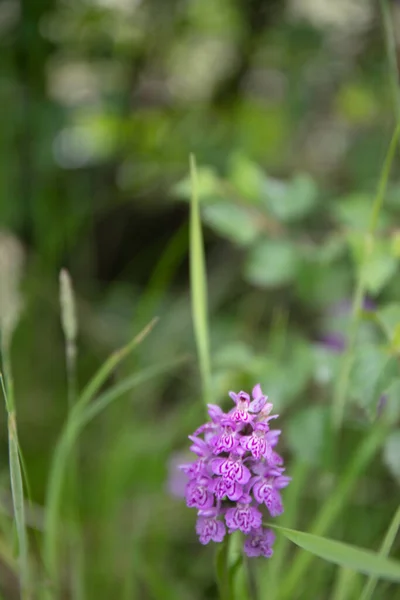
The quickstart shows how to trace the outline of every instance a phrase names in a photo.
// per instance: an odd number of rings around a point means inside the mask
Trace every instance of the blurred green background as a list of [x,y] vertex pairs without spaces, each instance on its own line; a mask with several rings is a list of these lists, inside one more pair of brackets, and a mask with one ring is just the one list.
[[[41,531],[49,462],[67,412],[64,342],[60,323],[58,274],[66,266],[74,283],[79,321],[78,378],[81,389],[102,361],[158,315],[160,319],[152,333],[110,380],[112,384],[133,372],[183,356],[182,364],[121,398],[87,427],[80,439],[80,507],[85,543],[86,598],[199,599],[216,597],[212,548],[199,545],[194,532],[195,514],[169,492],[168,464],[189,447],[187,437],[204,419],[190,308],[188,245],[189,153],[197,155],[207,260],[214,400],[225,404],[228,390],[249,389],[259,381],[280,415],[281,449],[290,470],[302,468],[291,525],[306,530],[312,517],[330,493],[332,471],[326,425],[338,364],[345,342],[361,244],[394,122],[393,100],[380,9],[372,0],[2,0],[0,7],[0,318],[3,323],[21,288],[21,308],[12,347],[20,440],[27,465],[33,500],[27,519]],[[400,463],[399,396],[399,320],[400,182],[397,158],[368,264],[367,289],[370,304],[364,314],[352,374],[339,469],[347,464],[349,455],[376,415],[378,399],[384,394],[395,427],[330,532],[333,537],[377,549],[399,498]],[[6,413],[1,411],[1,528],[6,539],[11,539]],[[336,576],[334,568],[316,560],[319,576],[300,584],[295,598],[328,599]],[[14,578],[3,565],[0,569],[0,587],[6,599],[18,597]],[[390,3],[394,26],[400,33],[400,3]],[[40,564],[40,535],[32,538],[32,553]],[[395,598],[395,590],[385,584],[376,598]],[[286,561],[290,565],[294,548],[289,548]]]

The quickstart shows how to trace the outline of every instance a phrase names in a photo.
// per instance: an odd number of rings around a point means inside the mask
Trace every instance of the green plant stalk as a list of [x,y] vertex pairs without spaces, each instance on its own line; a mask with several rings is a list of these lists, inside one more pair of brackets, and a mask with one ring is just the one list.
[[[387,432],[387,427],[380,424],[370,430],[368,436],[363,439],[353,456],[329,499],[323,506],[310,528],[310,533],[321,536],[326,534],[345,505],[348,500],[357,479],[373,458],[385,439]],[[292,600],[309,566],[313,559],[312,555],[300,551],[296,556],[293,561],[291,568],[279,591],[279,598],[282,600]]]
[[30,579],[29,556],[28,539],[26,525],[22,472],[20,460],[18,435],[14,396],[14,387],[8,343],[6,344],[3,338],[1,345],[1,356],[2,360],[4,377],[0,374],[0,381],[5,401],[6,408],[8,416],[9,463],[12,497],[15,522],[18,542],[19,573],[21,592],[21,599],[26,600],[30,599]]
[[391,14],[391,9],[387,0],[380,0],[380,3],[382,18],[386,48],[386,53],[388,62],[390,82],[393,98],[396,121],[400,123],[400,84],[397,57],[395,33],[393,25],[393,18]]
[[[111,355],[100,368],[86,386],[70,411],[65,425],[55,450],[51,464],[47,492],[45,533],[44,540],[44,561],[47,574],[50,578],[55,595],[59,586],[58,559],[58,536],[61,496],[64,479],[68,468],[67,460],[62,460],[64,456],[69,457],[69,452],[65,452],[64,446],[70,442],[71,425],[78,421],[84,410],[119,363],[131,353],[145,338],[150,332],[158,319],[153,319],[132,341]],[[57,473],[58,468],[62,470]]]
[[[400,504],[393,517],[379,551],[379,555],[387,557],[389,554],[398,532],[400,525]],[[366,583],[362,592],[360,600],[370,600],[373,594],[378,581],[378,577],[370,577]]]
[[[380,179],[377,193],[371,213],[368,232],[372,238],[369,242],[373,243],[373,236],[378,223],[379,215],[383,203],[395,150],[399,139],[400,117],[400,93],[395,34],[388,0],[380,0],[383,25],[390,82],[392,92],[397,125],[391,141]],[[353,305],[353,314],[352,325],[348,356],[343,358],[344,362],[342,376],[338,384],[336,400],[334,398],[333,413],[334,424],[339,427],[343,416],[348,381],[350,376],[354,345],[358,327],[358,316],[361,309],[364,293],[364,285],[365,269],[368,257],[368,237],[365,238],[364,263],[361,267]],[[343,598],[350,593],[354,582],[355,574],[350,572],[342,581],[340,569],[337,578],[341,581],[340,592]]]
[[44,534],[44,560],[48,575],[51,579],[53,586],[58,584],[58,546],[60,526],[60,509],[65,476],[71,451],[83,427],[121,395],[131,390],[136,386],[149,380],[171,369],[182,361],[176,360],[158,367],[152,367],[129,378],[114,388],[104,393],[91,405],[77,403],[74,408],[63,429],[55,449],[50,469],[47,495]]
[[[274,550],[273,559],[269,561],[267,565],[261,563],[257,573],[257,581],[260,592],[260,598],[268,598],[268,600],[275,600],[279,595],[279,590],[281,574],[284,567],[290,543],[284,536],[278,536],[274,546]],[[297,461],[294,465],[290,472],[292,479],[285,500],[285,511],[279,522],[288,527],[295,527],[300,509],[301,505],[300,501],[302,491],[306,482],[309,471],[309,465],[301,461]]]
[[[84,542],[80,526],[80,520],[78,504],[79,484],[79,469],[78,465],[79,457],[79,447],[77,443],[73,451],[71,453],[67,476],[68,482],[68,492],[67,490],[70,517],[69,534],[70,539],[69,550],[70,571],[71,585],[71,595],[74,600],[85,600],[84,581]],[[76,373],[77,363],[77,349],[75,341],[66,339],[66,365],[67,379],[68,411],[70,414],[75,404],[77,397],[77,377]]]
[[271,523],[267,523],[268,526],[279,531],[284,535],[292,542],[301,548],[331,563],[340,565],[347,568],[366,574],[380,577],[389,581],[400,582],[400,562],[395,560],[384,557],[372,551],[339,541],[301,531],[291,529],[279,526]]
[[356,573],[348,568],[345,567],[341,567],[338,572],[336,579],[334,589],[330,600],[346,600],[349,598],[354,597],[354,587],[356,582],[355,577]]
[[374,241],[374,236],[387,187],[391,168],[400,135],[400,122],[394,132],[387,153],[379,181],[376,196],[371,211],[368,229],[365,236],[364,241],[363,252],[360,263],[357,282],[352,307],[352,315],[348,343],[347,348],[343,356],[337,385],[334,393],[332,407],[332,418],[333,426],[336,430],[340,429],[342,425],[350,375],[354,356],[355,343],[357,335],[362,304],[366,289],[366,271],[371,248]]
[[141,323],[147,322],[151,315],[156,314],[160,303],[165,295],[179,265],[183,260],[187,253],[188,224],[185,222],[174,235],[163,250],[162,254],[153,271],[145,290],[139,299],[139,303],[135,312],[135,322]]
[[[190,170],[192,189],[190,212],[189,242],[190,250],[190,277],[192,316],[202,386],[203,400],[206,406],[212,402],[210,346],[209,339],[208,306],[206,266],[201,218],[200,213],[198,189],[198,178],[195,157],[190,155]],[[231,545],[230,539],[226,539],[224,543],[225,552],[216,554],[216,577],[220,595],[222,600],[233,600],[232,581],[232,575],[228,564]],[[226,561],[224,566],[217,566],[222,559]],[[225,576],[218,576],[218,571]]]
[[203,401],[207,404],[211,402],[211,366],[209,342],[208,313],[207,287],[206,270],[202,229],[199,204],[198,189],[198,182],[195,158],[191,154],[190,161],[190,166],[192,186],[192,195],[190,213],[190,277],[192,312],[193,323],[198,356],[201,378],[203,393]]
[[[208,306],[207,285],[206,266],[198,190],[198,178],[195,157],[190,155],[190,170],[192,189],[190,209],[189,239],[191,303],[192,307],[192,317],[202,386],[203,400],[206,406],[212,402],[211,371],[211,365],[208,316]],[[224,544],[226,552],[216,555],[216,578],[222,600],[233,600],[232,581],[233,576],[228,564],[231,547],[231,542],[228,538]],[[217,563],[225,559],[226,564],[217,568]],[[220,573],[225,573],[224,577],[218,576],[218,569]]]

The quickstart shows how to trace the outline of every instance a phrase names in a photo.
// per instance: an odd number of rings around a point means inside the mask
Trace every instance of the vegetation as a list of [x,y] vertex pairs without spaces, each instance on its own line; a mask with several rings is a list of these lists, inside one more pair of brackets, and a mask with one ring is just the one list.
[[[399,106],[396,26],[400,17],[398,2],[218,0],[50,0],[39,2],[9,0],[0,5],[0,100],[4,109],[0,141],[0,286],[1,378],[4,406],[0,436],[2,451],[0,487],[0,597],[6,599],[174,599],[363,600],[400,598],[399,509],[400,457],[400,251]],[[178,462],[190,457],[188,437],[204,420],[207,401],[230,409],[228,391],[251,390],[258,382],[273,404],[282,431],[279,450],[292,481],[282,493],[285,512],[270,523],[276,535],[273,557],[243,560],[236,534],[219,546],[198,544],[194,512],[170,491]]]

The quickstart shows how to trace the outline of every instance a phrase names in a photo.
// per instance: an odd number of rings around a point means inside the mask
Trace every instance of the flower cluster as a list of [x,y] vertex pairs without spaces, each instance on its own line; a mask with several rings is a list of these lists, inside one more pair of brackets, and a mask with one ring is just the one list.
[[272,517],[280,515],[283,511],[280,489],[288,485],[290,478],[284,475],[283,460],[274,450],[281,431],[270,429],[269,422],[279,416],[270,414],[273,407],[267,400],[259,384],[253,388],[252,397],[242,391],[238,393],[230,392],[235,405],[228,413],[224,413],[218,405],[208,405],[208,411],[211,421],[198,428],[189,438],[192,442],[191,451],[198,456],[194,462],[179,465],[189,480],[186,486],[186,502],[189,507],[195,507],[198,511],[196,530],[202,545],[211,541],[221,542],[226,534],[239,530],[246,534],[244,550],[248,556],[272,556],[273,532],[262,527],[262,513],[260,509],[265,505]]

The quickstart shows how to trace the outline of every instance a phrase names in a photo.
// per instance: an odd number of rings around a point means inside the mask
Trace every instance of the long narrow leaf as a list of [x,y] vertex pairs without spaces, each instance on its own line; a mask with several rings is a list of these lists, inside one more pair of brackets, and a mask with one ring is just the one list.
[[118,364],[126,357],[144,340],[154,327],[158,320],[158,318],[154,318],[134,339],[125,346],[113,353],[105,362],[86,386],[82,392],[74,408],[76,414],[80,412],[93,398],[110,375],[115,369]]
[[14,515],[18,539],[22,598],[28,597],[29,583],[28,550],[28,542],[26,530],[24,500],[22,475],[19,457],[19,447],[17,433],[15,414],[10,412],[8,420],[10,476],[14,510]]
[[16,415],[14,405],[13,382],[11,369],[11,365],[8,352],[8,348],[2,345],[2,357],[5,370],[6,382],[0,372],[0,387],[4,396],[8,417],[9,462],[11,486],[14,516],[18,541],[19,569],[21,592],[22,599],[29,598],[30,575],[29,564],[28,539],[26,529],[24,498],[23,482],[22,475],[17,427]]
[[334,428],[340,429],[343,421],[349,382],[354,355],[354,351],[359,325],[362,304],[366,289],[366,271],[370,254],[371,242],[374,236],[389,180],[392,165],[400,135],[400,122],[396,128],[391,139],[379,180],[377,192],[371,209],[368,230],[365,234],[363,249],[363,253],[360,264],[358,268],[358,277],[352,305],[352,315],[349,332],[347,348],[342,358],[342,363],[334,394],[332,405],[332,421]]
[[203,399],[206,404],[211,401],[211,367],[209,345],[208,320],[208,312],[206,271],[203,238],[199,204],[197,174],[195,159],[192,154],[190,160],[192,187],[192,195],[190,215],[190,270],[192,313],[193,323],[203,389]]
[[132,341],[109,357],[88,384],[69,413],[68,418],[56,447],[50,469],[47,493],[44,547],[44,559],[47,572],[57,593],[58,577],[58,558],[57,553],[59,518],[61,495],[66,474],[68,456],[79,431],[76,424],[80,422],[84,410],[97,393],[103,384],[121,361],[131,353],[145,338],[150,332],[158,319],[153,319]]
[[170,370],[182,361],[179,359],[157,367],[152,367],[127,379],[114,388],[100,396],[97,401],[78,414],[74,412],[74,418],[69,419],[61,435],[56,447],[50,471],[48,487],[47,508],[45,523],[44,556],[49,575],[55,576],[57,567],[56,561],[59,532],[60,508],[66,469],[68,458],[76,440],[85,425],[118,398],[138,385],[154,378]]
[[323,559],[355,571],[396,582],[400,582],[400,562],[389,559],[377,553],[331,539],[291,529],[269,524],[272,527],[278,530],[291,541],[300,547]]
[[[369,434],[360,444],[347,466],[336,487],[317,515],[311,526],[311,532],[316,535],[325,535],[333,524],[338,515],[348,501],[351,492],[357,479],[366,468],[381,446],[387,435],[387,429],[385,425],[381,425],[372,429]],[[289,571],[285,579],[280,586],[280,597],[284,600],[291,600],[299,586],[313,558],[312,554],[299,553],[295,558]]]
[[[389,526],[388,530],[386,534],[379,552],[379,555],[384,557],[388,556],[397,534],[400,527],[400,506],[399,506]],[[360,600],[370,600],[373,594],[378,581],[378,577],[370,577],[365,586]]]

